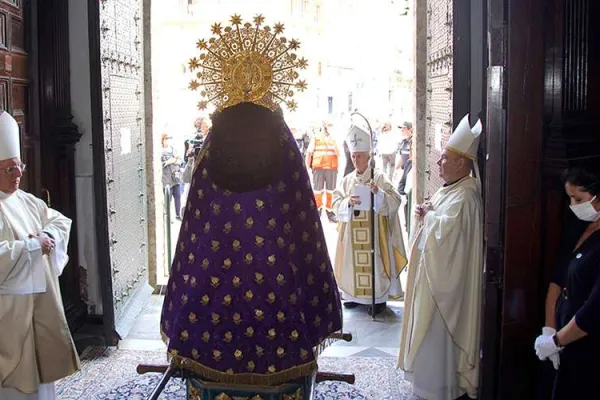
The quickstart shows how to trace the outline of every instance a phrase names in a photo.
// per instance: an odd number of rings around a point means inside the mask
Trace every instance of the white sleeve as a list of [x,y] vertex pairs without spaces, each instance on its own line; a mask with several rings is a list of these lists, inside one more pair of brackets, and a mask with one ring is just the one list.
[[0,241],[0,295],[25,295],[29,294],[42,293],[46,291],[46,279],[43,256],[41,246],[37,239],[29,239],[25,240],[6,240]]
[[68,253],[68,246],[72,221],[57,211],[49,207],[42,201],[38,199],[38,207],[41,207],[42,219],[43,227],[42,231],[49,235],[55,242],[55,247],[49,255],[49,260],[53,274],[57,277],[61,275],[65,267],[69,260]]

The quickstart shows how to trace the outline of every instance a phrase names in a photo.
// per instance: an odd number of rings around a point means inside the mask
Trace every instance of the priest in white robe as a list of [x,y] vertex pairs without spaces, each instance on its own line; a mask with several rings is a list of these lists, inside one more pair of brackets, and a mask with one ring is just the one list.
[[482,127],[479,120],[472,129],[467,115],[452,134],[438,162],[440,175],[445,183],[433,196],[429,202],[417,207],[417,213],[420,223],[409,258],[408,274],[398,367],[405,371],[405,378],[412,381],[414,393],[425,400],[452,400],[463,396],[476,399],[478,391],[481,303],[483,264],[483,231],[481,187],[477,169],[477,151]]
[[[344,307],[353,308],[359,305],[371,305],[373,289],[375,291],[376,303],[375,314],[384,311],[387,299],[400,299],[403,295],[399,277],[400,273],[407,263],[398,214],[401,198],[390,180],[380,171],[375,168],[373,180],[369,164],[371,148],[369,135],[358,126],[352,126],[346,139],[351,155],[355,170],[344,177],[343,182],[333,193],[333,207],[339,222],[339,233],[335,265],[336,280],[345,300]],[[372,284],[371,236],[373,208],[375,212],[375,285]],[[369,203],[371,190],[374,194],[374,208]]]
[[19,189],[20,180],[26,167],[20,160],[19,131],[16,121],[4,111],[0,115],[0,328],[0,400],[55,400],[54,382],[79,370],[79,360],[68,327],[61,298],[58,279],[68,260],[67,251],[71,221],[56,211],[48,208],[43,201]]

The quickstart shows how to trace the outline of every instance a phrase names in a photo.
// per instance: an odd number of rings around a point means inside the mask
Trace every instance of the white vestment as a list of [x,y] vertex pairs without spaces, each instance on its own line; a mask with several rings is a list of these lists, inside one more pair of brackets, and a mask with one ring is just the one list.
[[473,397],[477,394],[479,374],[480,319],[483,265],[483,235],[482,202],[476,179],[467,176],[458,182],[439,189],[431,199],[433,210],[428,212],[415,239],[409,259],[408,275],[399,359],[399,367],[405,371],[405,376],[412,381],[415,393],[428,400],[452,400],[466,393]]
[[[372,211],[355,211],[348,203],[356,185],[367,185],[371,178],[371,172],[368,168],[363,174],[359,174],[356,170],[346,176],[333,195],[333,208],[339,220],[339,235],[334,269],[338,286],[344,293],[344,299],[362,304],[372,304],[371,247]],[[382,303],[390,299],[397,299],[403,295],[399,276],[407,261],[399,222],[398,209],[401,203],[401,198],[388,178],[376,169],[374,179],[379,189],[375,197],[375,286],[376,304]]]
[[[79,370],[79,362],[63,310],[58,280],[68,260],[67,251],[71,224],[71,220],[46,206],[44,202],[29,194],[20,190],[10,196],[0,192],[0,326],[2,330],[0,337],[0,400],[41,400],[54,399],[54,382]],[[49,256],[43,255],[39,241],[28,236],[39,233],[55,239],[55,247]]]

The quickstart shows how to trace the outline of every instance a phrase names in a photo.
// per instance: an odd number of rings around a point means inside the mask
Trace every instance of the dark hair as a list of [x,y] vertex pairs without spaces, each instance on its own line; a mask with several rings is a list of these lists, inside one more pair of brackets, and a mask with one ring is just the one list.
[[595,196],[600,196],[600,174],[596,168],[591,169],[580,167],[571,167],[563,172],[562,179],[564,184],[568,183],[573,186],[582,187],[587,192]]
[[213,114],[212,119],[213,124],[210,134],[210,156],[208,160],[211,177],[215,184],[222,188],[237,192],[246,192],[260,189],[275,181],[282,174],[281,167],[283,160],[283,134],[289,131],[281,113],[252,103],[241,103]]

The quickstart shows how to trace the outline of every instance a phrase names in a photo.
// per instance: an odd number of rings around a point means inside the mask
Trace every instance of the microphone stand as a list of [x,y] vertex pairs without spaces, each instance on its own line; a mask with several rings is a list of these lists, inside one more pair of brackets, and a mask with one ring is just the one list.
[[[372,211],[371,226],[371,263],[372,269],[371,273],[372,285],[372,300],[371,315],[373,320],[375,320],[376,313],[375,312],[376,305],[375,282],[375,222],[376,217],[375,208],[375,196],[372,189],[370,194],[371,200]],[[370,149],[371,147],[369,164],[371,171],[371,182],[374,182],[375,156],[374,155],[373,130],[367,118],[356,110],[351,114],[351,118],[355,115],[361,117],[366,123],[369,130],[370,142]]]

